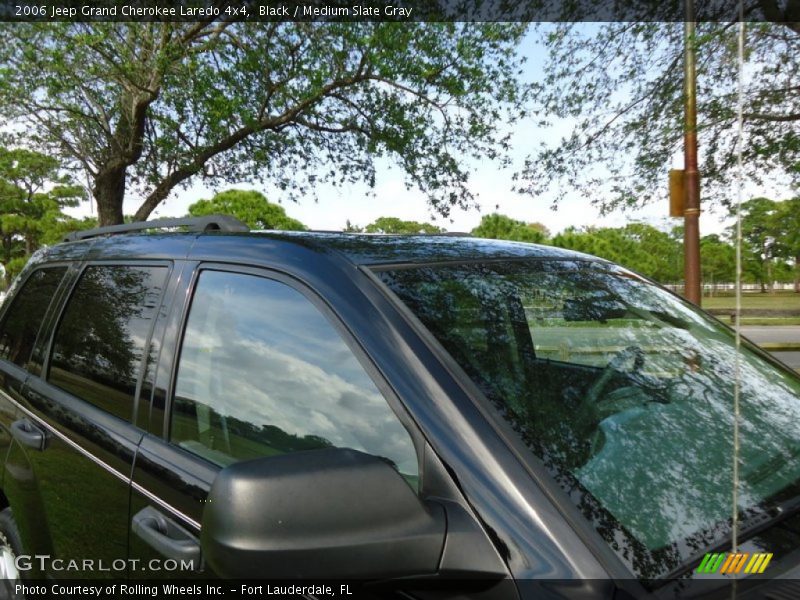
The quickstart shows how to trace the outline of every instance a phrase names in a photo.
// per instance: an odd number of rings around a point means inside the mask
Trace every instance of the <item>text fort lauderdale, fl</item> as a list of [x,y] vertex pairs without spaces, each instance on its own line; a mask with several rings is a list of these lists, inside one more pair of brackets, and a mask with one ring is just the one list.
[[139,584],[98,584],[94,585],[72,584],[56,584],[46,585],[16,583],[15,592],[29,598],[41,596],[74,598],[84,596],[106,597],[110,595],[123,597],[128,595],[157,597],[160,593],[166,596],[205,597],[224,596],[227,590],[240,593],[242,597],[281,596],[306,595],[323,596],[354,596],[349,584],[338,585],[338,594],[332,585],[321,584],[307,585],[271,585],[267,584],[257,585],[242,584],[239,589],[219,585],[205,584],[180,585],[168,584],[155,585]]

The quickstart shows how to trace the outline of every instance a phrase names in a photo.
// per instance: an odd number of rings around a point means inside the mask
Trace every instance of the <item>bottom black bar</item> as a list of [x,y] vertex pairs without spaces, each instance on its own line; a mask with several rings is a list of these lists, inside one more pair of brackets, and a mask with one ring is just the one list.
[[102,599],[149,600],[154,598],[212,600],[216,598],[281,600],[285,599],[312,598],[337,600],[386,599],[421,599],[432,600],[455,599],[497,600],[636,600],[640,598],[656,600],[683,598],[710,600],[722,599],[753,600],[764,598],[800,598],[800,579],[766,579],[752,578],[736,580],[726,577],[676,579],[649,591],[639,580],[553,580],[549,579],[503,580],[433,578],[386,582],[369,582],[354,580],[327,581],[203,580],[141,580],[137,581],[72,579],[13,581],[0,579],[0,600],[64,600],[97,598]]

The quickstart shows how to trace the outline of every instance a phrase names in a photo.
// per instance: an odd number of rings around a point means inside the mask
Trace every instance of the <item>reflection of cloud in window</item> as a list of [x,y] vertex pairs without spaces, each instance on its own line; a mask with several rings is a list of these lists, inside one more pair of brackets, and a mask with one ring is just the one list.
[[[187,333],[178,379],[176,394],[209,405],[222,415],[231,415],[259,426],[274,425],[288,433],[300,436],[313,435],[323,437],[336,446],[349,447],[390,458],[405,472],[416,471],[416,461],[407,433],[374,385],[364,373],[349,350],[344,349],[355,368],[346,369],[346,380],[327,366],[327,357],[341,358],[343,341],[329,342],[324,345],[327,353],[319,351],[323,339],[330,338],[332,331],[315,333],[312,345],[318,351],[302,353],[314,355],[308,360],[294,356],[265,342],[251,339],[258,332],[250,331],[247,340],[237,336]],[[210,364],[217,373],[208,374],[208,360],[203,360],[202,354],[210,350],[212,355]],[[286,339],[282,336],[272,336],[265,333],[264,338],[281,345]],[[215,377],[224,382],[212,393],[208,382]],[[308,361],[318,358],[323,368]]]
[[235,306],[232,329],[226,334],[242,339],[269,340],[272,345],[279,347],[289,354],[306,356],[311,363],[335,366],[338,371],[349,380],[363,378],[363,370],[328,322],[301,294],[284,285],[271,282],[263,282],[269,287],[267,291],[261,289],[260,280],[255,280],[253,285],[236,290],[235,301],[213,292],[205,294],[210,297],[218,296],[217,301],[229,306]]

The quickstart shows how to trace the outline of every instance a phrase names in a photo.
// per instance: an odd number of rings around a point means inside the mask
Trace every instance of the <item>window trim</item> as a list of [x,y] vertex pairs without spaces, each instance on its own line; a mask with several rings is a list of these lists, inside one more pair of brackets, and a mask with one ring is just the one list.
[[[52,318],[49,329],[47,339],[43,341],[43,354],[44,358],[38,376],[45,383],[77,399],[82,402],[131,425],[136,426],[139,408],[145,403],[140,402],[141,390],[147,361],[143,358],[138,368],[135,391],[132,404],[131,415],[126,419],[105,410],[65,389],[61,388],[50,381],[50,366],[54,345],[55,336],[61,325],[67,309],[82,278],[88,268],[95,267],[167,267],[165,281],[156,308],[156,316],[163,307],[166,291],[172,279],[175,268],[175,260],[92,260],[80,262],[72,279],[60,299],[60,303]],[[143,355],[147,356],[151,345],[157,319],[154,319],[146,338]]]
[[169,382],[166,387],[166,400],[161,438],[163,442],[205,464],[214,464],[182,448],[170,440],[170,430],[173,404],[177,377],[188,319],[200,276],[204,270],[255,276],[283,284],[299,293],[314,306],[339,335],[384,399],[392,412],[409,435],[416,455],[420,491],[424,489],[424,455],[426,439],[396,392],[346,323],[320,293],[307,283],[287,272],[269,268],[209,261],[196,264],[189,279],[182,304],[176,301],[172,309],[179,312],[179,333],[171,358]]

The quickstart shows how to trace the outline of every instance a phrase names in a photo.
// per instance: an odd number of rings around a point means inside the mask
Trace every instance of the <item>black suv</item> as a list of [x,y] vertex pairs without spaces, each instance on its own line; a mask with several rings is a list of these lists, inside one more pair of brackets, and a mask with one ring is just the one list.
[[449,236],[375,236],[332,233],[251,232],[234,218],[214,217],[126,225],[73,234],[63,243],[37,253],[13,286],[0,315],[0,568],[8,580],[107,578],[130,583],[161,578],[382,582],[376,590],[422,597],[456,594],[485,598],[604,597],[675,594],[726,587],[732,567],[711,565],[731,547],[734,394],[739,400],[738,554],[731,559],[748,582],[792,574],[800,541],[800,382],[796,374],[745,340],[738,352],[733,331],[654,283],[601,259],[550,247]]

